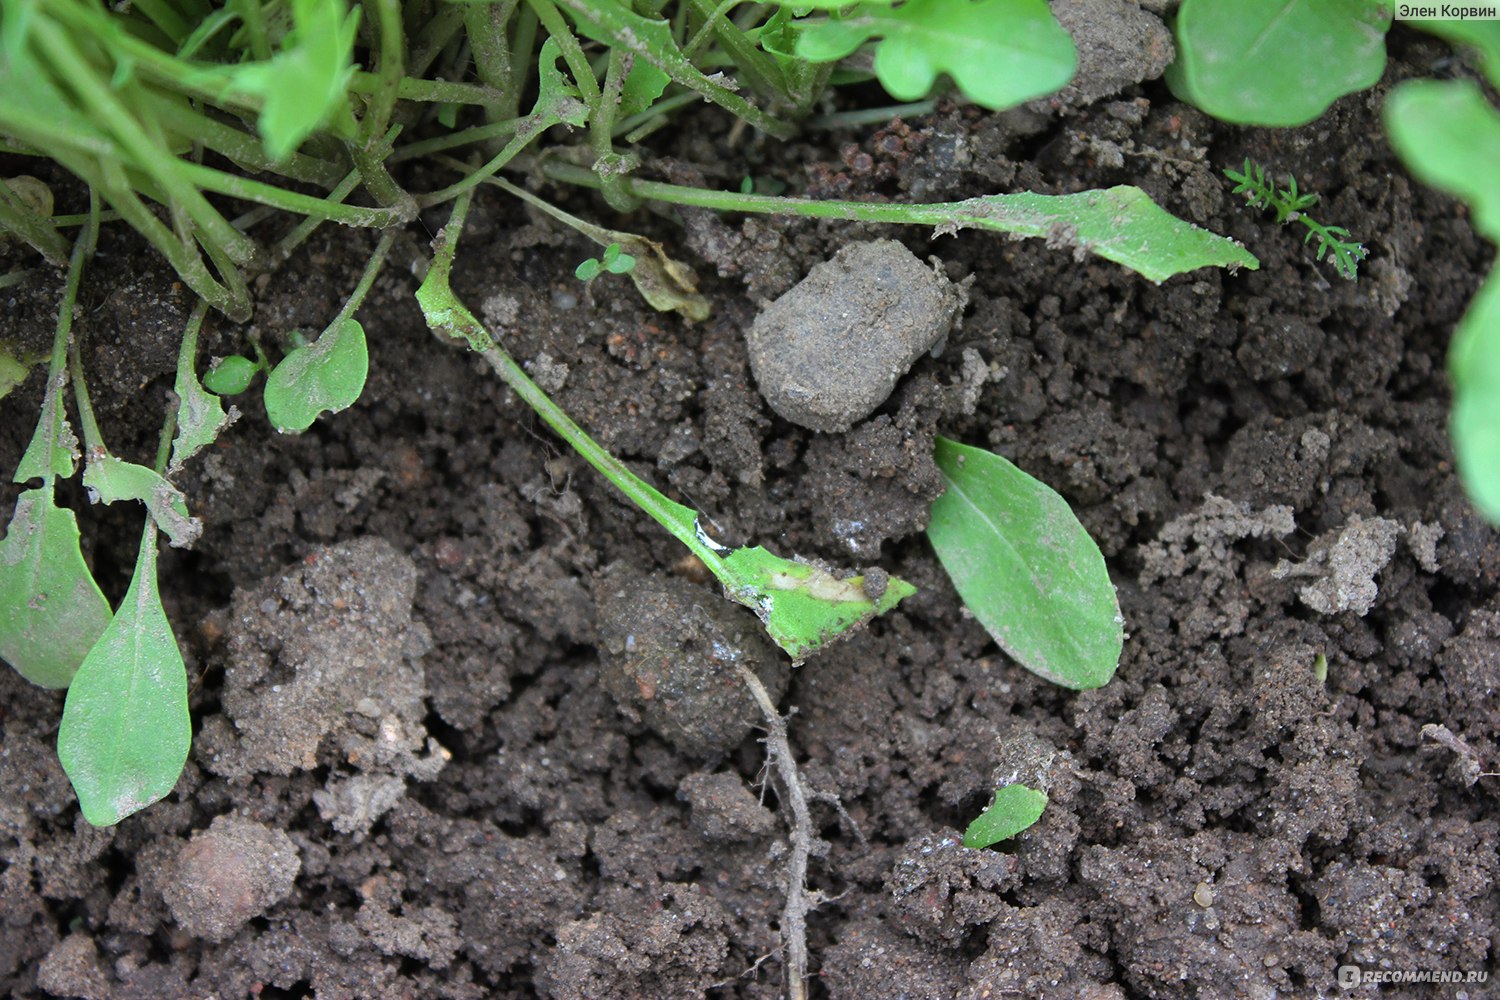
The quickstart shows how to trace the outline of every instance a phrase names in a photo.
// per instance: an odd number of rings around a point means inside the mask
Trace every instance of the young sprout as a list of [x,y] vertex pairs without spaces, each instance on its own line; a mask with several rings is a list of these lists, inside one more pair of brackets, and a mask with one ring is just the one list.
[[575,277],[586,282],[591,281],[601,273],[606,271],[615,274],[625,274],[633,270],[636,263],[635,257],[623,252],[619,243],[613,242],[606,247],[600,258],[590,258],[581,263],[575,271]]
[[1278,225],[1296,220],[1306,228],[1305,244],[1317,240],[1319,262],[1329,255],[1337,272],[1346,279],[1353,280],[1357,277],[1357,264],[1368,256],[1368,250],[1360,243],[1346,239],[1350,234],[1346,228],[1339,226],[1325,226],[1305,213],[1320,200],[1317,194],[1300,192],[1295,177],[1289,174],[1286,187],[1280,189],[1260,165],[1246,158],[1243,171],[1223,170],[1224,175],[1237,183],[1232,193],[1245,195],[1247,203],[1252,208],[1274,210]]

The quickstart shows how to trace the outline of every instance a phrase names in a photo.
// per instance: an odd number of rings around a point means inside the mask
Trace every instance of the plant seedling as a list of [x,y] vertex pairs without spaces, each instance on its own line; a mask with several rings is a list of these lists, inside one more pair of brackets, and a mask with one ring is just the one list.
[[694,553],[723,585],[726,596],[757,613],[771,638],[798,663],[817,649],[891,609],[916,590],[910,583],[887,576],[877,583],[862,576],[839,577],[811,563],[781,558],[758,546],[731,549],[714,541],[703,528],[701,514],[664,496],[633,473],[577,426],[522,370],[454,294],[449,283],[457,242],[470,201],[467,193],[457,199],[452,216],[436,242],[434,259],[416,296],[431,330],[441,335],[463,340],[486,358],[498,375],[583,457],[639,507]]
[[1021,784],[1009,784],[997,789],[991,805],[966,828],[962,842],[964,847],[980,849],[1011,838],[1035,824],[1044,812],[1048,799],[1046,793]]
[[1295,177],[1288,174],[1286,188],[1278,187],[1259,164],[1246,157],[1243,171],[1223,170],[1224,175],[1237,183],[1232,193],[1245,195],[1249,207],[1274,210],[1277,224],[1284,224],[1294,221],[1300,222],[1307,231],[1304,238],[1305,244],[1317,239],[1317,258],[1320,262],[1328,255],[1339,275],[1349,280],[1357,278],[1357,266],[1369,253],[1361,243],[1346,239],[1350,234],[1345,227],[1323,225],[1307,214],[1306,210],[1319,202],[1319,195],[1300,192]]
[[615,274],[625,274],[631,272],[636,264],[636,258],[632,255],[622,252],[621,245],[617,242],[611,242],[605,249],[600,258],[590,258],[580,263],[575,271],[575,277],[586,282],[591,281],[603,272]]

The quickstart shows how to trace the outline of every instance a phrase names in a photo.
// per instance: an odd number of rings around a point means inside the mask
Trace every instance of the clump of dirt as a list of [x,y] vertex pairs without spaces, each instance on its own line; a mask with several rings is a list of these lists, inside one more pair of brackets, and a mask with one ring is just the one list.
[[215,943],[231,937],[246,922],[286,897],[292,890],[301,865],[296,847],[284,831],[271,829],[261,823],[228,815],[216,817],[206,831],[196,832],[171,862],[150,876],[157,884],[175,920],[189,934]]
[[759,314],[747,335],[749,360],[761,393],[776,413],[804,427],[827,432],[845,431],[880,407],[917,358],[941,346],[966,301],[962,288],[952,285],[941,271],[924,265],[907,248],[891,239],[847,244]]
[[598,638],[602,661],[600,681],[627,718],[644,723],[687,755],[698,759],[723,754],[741,743],[761,714],[735,667],[742,662],[755,672],[775,700],[784,695],[789,679],[788,664],[754,620],[710,591],[675,577],[649,577],[618,563],[602,572],[593,586],[598,608]]

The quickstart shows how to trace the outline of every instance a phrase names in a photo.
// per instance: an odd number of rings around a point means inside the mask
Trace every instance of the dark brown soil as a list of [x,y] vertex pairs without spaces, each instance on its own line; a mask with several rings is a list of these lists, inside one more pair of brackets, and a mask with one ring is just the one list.
[[[810,870],[814,997],[1303,998],[1338,995],[1335,969],[1493,971],[1500,920],[1497,789],[1500,760],[1500,537],[1463,500],[1446,438],[1446,339],[1491,258],[1457,205],[1407,180],[1382,138],[1377,111],[1392,81],[1446,57],[1441,46],[1397,33],[1388,80],[1304,129],[1259,132],[1217,126],[1148,82],[1091,102],[994,116],[964,107],[860,132],[813,132],[789,146],[738,137],[709,108],[690,111],[662,169],[728,188],[749,172],[812,196],[936,200],[1027,188],[1054,193],[1135,182],[1175,213],[1241,240],[1263,261],[1259,272],[1198,271],[1155,286],[1106,262],[988,235],[680,213],[681,227],[647,213],[619,220],[587,196],[550,191],[580,213],[660,238],[697,266],[715,315],[697,327],[649,310],[620,277],[580,286],[571,273],[592,247],[492,194],[464,236],[458,288],[573,416],[650,481],[709,515],[722,541],[890,570],[921,588],[897,610],[793,672],[782,702],[821,838]],[[563,446],[471,355],[433,340],[417,311],[408,267],[392,266],[363,310],[373,365],[361,403],[297,438],[272,434],[257,403],[180,482],[207,529],[194,551],[162,553],[163,593],[194,678],[195,751],[173,796],[108,831],[84,824],[53,752],[61,697],[0,671],[0,994],[113,998],[774,997],[782,991],[778,946],[787,824],[774,794],[759,791],[765,752],[753,734],[674,739],[640,673],[605,684],[622,624],[597,612],[624,566],[674,601],[723,607],[678,547]],[[929,460],[935,432],[1001,452],[1066,495],[1106,553],[1130,632],[1117,678],[1099,691],[1071,694],[1024,673],[966,616],[920,532],[940,482]],[[938,358],[923,357],[885,405],[845,434],[816,434],[778,418],[756,393],[743,338],[759,308],[851,241],[890,237],[974,280],[964,321]],[[107,239],[116,262],[92,272],[79,322],[111,446],[135,459],[153,451],[187,302],[139,246]],[[354,282],[370,236],[327,230],[265,287],[250,329],[213,326],[208,352],[327,323]],[[1372,246],[1357,284],[1314,262],[1297,234],[1238,204],[1219,172],[1250,155],[1325,197],[1319,211]],[[1041,823],[998,850],[970,851],[958,839],[1002,777],[1021,771],[1051,786]],[[124,592],[139,512],[87,510],[84,543],[111,598]],[[12,469],[32,428],[40,375],[0,405],[0,468]],[[50,278],[16,291],[3,334],[47,338]],[[1494,997],[1495,987],[1386,985],[1352,995]],[[665,621],[704,644],[718,624]],[[1424,738],[1431,724],[1465,743]]]

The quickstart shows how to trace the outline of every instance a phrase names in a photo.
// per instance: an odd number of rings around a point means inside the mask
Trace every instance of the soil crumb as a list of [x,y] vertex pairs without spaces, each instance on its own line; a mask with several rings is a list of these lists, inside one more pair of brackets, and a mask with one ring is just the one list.
[[962,289],[922,262],[903,245],[890,239],[848,244],[829,260],[815,266],[806,278],[760,313],[748,334],[749,360],[761,393],[776,412],[788,420],[816,431],[845,431],[883,404],[914,361],[943,342],[967,299]]
[[191,935],[217,943],[233,936],[246,921],[260,915],[291,892],[301,865],[296,847],[284,831],[271,829],[260,823],[233,816],[215,817],[208,830],[195,834],[179,853],[170,872],[160,877],[164,897],[177,923]]

